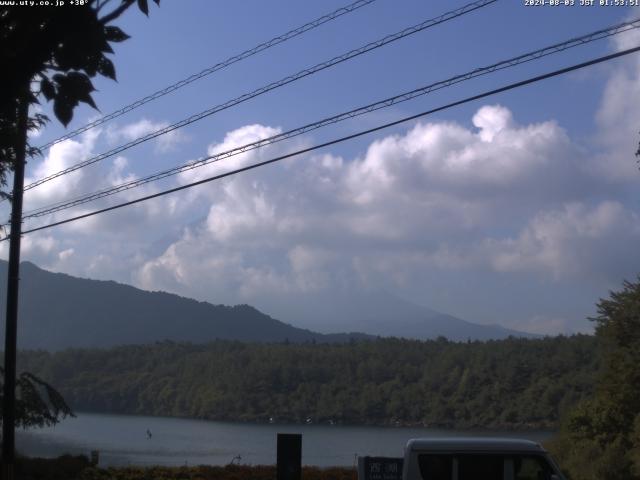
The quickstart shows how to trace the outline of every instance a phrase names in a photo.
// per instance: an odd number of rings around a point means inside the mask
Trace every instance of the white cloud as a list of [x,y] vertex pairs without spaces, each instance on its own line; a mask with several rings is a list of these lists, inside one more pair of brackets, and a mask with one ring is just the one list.
[[387,202],[390,196],[398,199],[401,195],[411,202],[433,200],[435,195],[454,196],[458,204],[467,201],[503,202],[505,196],[521,199],[523,203],[551,201],[573,195],[580,195],[592,182],[580,164],[578,151],[571,143],[563,130],[554,121],[520,127],[513,123],[510,112],[501,106],[488,106],[481,108],[474,118],[480,130],[477,134],[456,124],[446,123],[419,124],[404,136],[387,137],[372,144],[363,160],[353,163],[348,172],[348,183],[354,200],[359,204]]
[[[156,122],[143,118],[136,122],[122,126],[112,126],[107,131],[108,140],[112,143],[129,142],[169,127],[169,122]],[[157,152],[164,153],[174,151],[179,144],[188,140],[187,136],[180,130],[176,129],[163,134],[157,137],[153,140]]]
[[[190,219],[188,212],[194,205],[183,204],[174,196],[161,198],[111,213],[104,214],[69,223],[41,232],[25,235],[23,242],[23,257],[44,267],[86,277],[111,279],[132,282],[131,273],[149,256],[149,236],[172,235],[171,231],[179,231],[184,227],[176,222]],[[137,178],[127,158],[120,156],[63,176],[26,192],[25,197],[25,212],[119,184]],[[27,183],[59,171],[97,153],[97,146],[104,137],[105,132],[95,129],[73,140],[67,140],[53,146],[42,159],[31,163]],[[149,184],[144,186],[50,215],[26,220],[22,228],[29,229],[83,214],[127,200],[131,200],[158,191],[159,185]],[[6,257],[6,248],[0,247],[0,254]]]
[[[283,298],[344,288],[386,289],[390,291],[429,290],[444,275],[481,278],[485,284],[510,275],[555,282],[592,280],[608,286],[640,268],[632,252],[640,237],[639,213],[619,195],[618,181],[599,174],[610,158],[603,147],[599,156],[587,155],[554,120],[520,125],[506,107],[497,104],[481,107],[472,118],[473,128],[452,122],[419,123],[405,133],[378,138],[361,156],[349,159],[328,153],[278,164],[122,210],[67,225],[27,248],[47,265],[80,275],[131,281],[146,289],[162,289],[215,302],[248,302],[274,295]],[[80,172],[76,178],[64,177],[70,183],[44,192],[39,199],[55,199],[72,189],[89,191],[137,178],[126,157],[119,157],[94,172]],[[172,182],[181,185],[278,155],[286,148],[278,144],[180,174]],[[210,155],[278,134],[279,128],[253,124],[227,133],[222,140],[207,147]],[[64,142],[46,158],[38,174],[65,166],[75,157],[92,153],[95,138]],[[552,312],[538,312],[518,321],[528,330],[562,331],[566,316]],[[611,127],[617,109],[627,107],[613,96],[614,108],[603,106],[600,116],[604,132]],[[117,134],[130,139],[157,126],[151,121],[135,123]],[[158,191],[157,185],[150,184],[139,190],[124,192],[118,201]],[[76,213],[108,205],[110,200],[103,200]],[[305,145],[311,140],[301,138],[286,150]],[[465,288],[470,295],[473,287],[471,280]]]
[[[98,128],[87,132],[81,136],[79,140],[69,139],[53,145],[48,151],[41,162],[36,164],[35,168],[29,170],[25,178],[25,185],[55,174],[89,158],[101,132]],[[79,189],[87,176],[85,169],[81,169],[61,176],[29,190],[25,193],[24,202],[25,211],[37,207],[64,199]]]
[[[640,31],[638,28],[634,28],[618,35],[613,36],[612,39],[613,46],[615,51],[621,51],[632,48],[637,47],[640,43]],[[629,21],[634,20],[638,17],[635,15],[630,15],[626,20]]]
[[[488,273],[527,272],[561,278],[592,274],[609,278],[630,270],[619,260],[637,240],[637,214],[610,200],[588,207],[592,186],[598,181],[584,168],[583,155],[554,121],[518,126],[509,110],[501,106],[484,106],[474,115],[475,132],[454,123],[418,124],[404,135],[393,135],[374,141],[363,157],[348,161],[327,154],[284,168],[276,167],[270,172],[230,178],[217,188],[206,220],[183,235],[161,255],[145,264],[140,277],[147,288],[169,275],[185,290],[196,289],[210,275],[225,275],[224,293],[238,299],[268,291],[291,294],[351,283],[369,287],[401,287],[420,277],[425,269],[448,271],[483,270]],[[218,149],[255,140],[274,133],[267,127],[252,125],[229,133]],[[597,258],[611,241],[616,253]],[[234,167],[256,159],[241,158]],[[188,181],[202,174],[194,171]]]
[[72,248],[68,248],[58,253],[58,257],[60,261],[64,261],[68,259],[74,254],[75,250]]
[[511,112],[506,108],[499,106],[483,106],[473,117],[473,124],[480,129],[479,135],[482,140],[486,142],[492,142],[496,135],[503,131],[513,127],[513,120]]
[[[235,155],[213,162],[201,167],[183,172],[178,175],[179,182],[184,184],[196,181],[245,166],[269,158],[274,151],[274,147],[266,147]],[[212,156],[230,151],[248,144],[274,136],[281,133],[281,129],[254,124],[241,127],[226,134],[222,142],[209,145],[207,152],[207,156]]]
[[47,254],[53,251],[58,242],[52,236],[46,235],[40,235],[38,236],[25,236],[21,242],[21,250],[25,255],[42,254]]
[[[600,106],[596,114],[596,133],[594,137],[597,145],[600,149],[600,154],[594,155],[589,168],[604,181],[617,184],[637,184],[640,177],[637,160],[634,154],[638,149],[640,138],[638,131],[640,123],[640,111],[635,107],[640,100],[640,60],[637,55],[632,55],[615,64],[606,83]],[[613,37],[614,50],[619,51],[640,45],[640,31],[635,29]]]
[[534,217],[517,238],[487,242],[488,249],[492,251],[493,267],[500,271],[532,270],[548,272],[557,277],[569,276],[575,278],[583,277],[611,279],[632,278],[634,274],[640,270],[640,262],[635,254],[635,246],[640,244],[640,216],[617,202],[605,201],[590,209],[583,204],[570,204],[559,210],[541,213]]

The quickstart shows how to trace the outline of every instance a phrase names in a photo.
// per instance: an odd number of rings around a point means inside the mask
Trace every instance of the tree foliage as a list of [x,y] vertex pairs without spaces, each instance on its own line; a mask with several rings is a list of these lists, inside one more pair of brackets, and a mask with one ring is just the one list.
[[[30,105],[38,104],[40,98],[53,102],[54,115],[66,126],[72,120],[74,108],[81,102],[97,108],[92,96],[94,89],[91,79],[98,74],[116,80],[116,72],[113,62],[107,55],[113,53],[111,44],[125,41],[129,36],[118,27],[110,24],[131,6],[136,0],[123,0],[115,7],[109,10],[112,0],[86,0],[83,5],[59,7],[29,6],[0,6],[0,68],[3,72],[0,93],[0,184],[5,186],[7,173],[12,169],[19,137],[17,115],[19,102],[26,102]],[[36,113],[29,118],[28,125],[30,129],[41,128],[48,119],[44,114]],[[137,0],[137,6],[143,13],[148,14],[148,0]],[[37,151],[30,147],[26,153],[33,155]],[[152,0],[158,5],[160,0]]]
[[[110,45],[130,38],[118,27],[110,24],[134,4],[136,0],[122,0],[113,8],[112,0],[86,0],[80,5],[68,5],[63,8],[52,6],[2,5],[0,9],[0,68],[3,73],[0,91],[0,186],[5,186],[7,173],[13,169],[17,158],[22,158],[20,149],[25,147],[22,140],[27,132],[21,131],[20,111],[39,103],[41,97],[52,102],[55,116],[66,126],[72,119],[74,110],[81,101],[97,109],[91,94],[94,90],[91,79],[98,74],[116,80],[115,67],[107,55],[114,52]],[[60,394],[50,385],[31,373],[25,372],[16,381],[16,425],[29,426],[42,426],[56,423],[61,416],[70,415],[71,411]],[[27,130],[42,128],[49,118],[36,112],[26,120]],[[138,8],[148,15],[148,0],[137,0]],[[33,156],[38,150],[27,144],[26,156]],[[1,197],[11,197],[4,192],[0,192]]]
[[181,344],[168,342],[153,345],[120,347],[107,350],[70,350],[54,353],[36,351],[23,353],[19,359],[22,366],[55,383],[76,410],[192,417],[216,420],[305,422],[310,417],[314,423],[395,424],[467,428],[478,427],[509,428],[555,428],[562,414],[591,393],[597,364],[594,337],[577,336],[530,340],[513,338],[501,341],[456,343],[443,339],[424,342],[408,340],[385,339],[347,344],[253,344],[219,341],[204,345]]
[[598,305],[598,316],[593,319],[597,324],[596,332],[602,363],[597,379],[594,395],[583,402],[568,415],[559,438],[552,446],[574,480],[623,480],[640,479],[640,279],[637,283],[625,282],[621,291],[611,293],[610,298],[601,300]]
[[[73,412],[59,392],[49,384],[38,377],[28,372],[23,372],[18,377],[16,383],[16,426],[24,428],[49,426],[53,425],[66,416],[74,416]],[[0,415],[2,412],[2,384],[0,380]],[[4,378],[4,369],[0,366],[0,373]]]

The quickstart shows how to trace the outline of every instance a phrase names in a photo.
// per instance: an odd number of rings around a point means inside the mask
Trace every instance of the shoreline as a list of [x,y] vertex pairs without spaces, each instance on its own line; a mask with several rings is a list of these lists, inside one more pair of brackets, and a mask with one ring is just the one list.
[[129,465],[147,466],[158,465],[173,467],[188,465],[226,465],[236,456],[241,455],[241,464],[257,465],[274,464],[276,457],[276,439],[278,433],[298,433],[303,435],[302,464],[324,468],[332,466],[354,466],[354,456],[401,456],[407,441],[413,438],[487,436],[507,438],[522,438],[543,443],[552,438],[555,432],[547,430],[517,431],[434,429],[419,427],[387,427],[310,424],[279,424],[240,422],[219,422],[171,417],[154,417],[105,413],[77,412],[78,417],[44,429],[31,429],[17,436],[17,446],[23,454],[35,457],[52,458],[65,454],[86,455],[95,450],[99,451],[100,466],[120,468]]
[[474,431],[488,433],[493,432],[556,432],[559,428],[560,424],[540,423],[529,422],[518,424],[506,424],[478,425],[465,423],[449,424],[430,424],[418,422],[387,421],[383,423],[372,422],[358,423],[352,423],[337,421],[330,422],[326,420],[314,421],[293,420],[285,418],[270,421],[262,418],[256,419],[238,419],[161,415],[137,412],[126,412],[79,410],[73,413],[77,416],[85,414],[94,415],[141,417],[146,417],[156,419],[167,419],[201,421],[233,425],[275,426],[294,427],[310,427],[314,426],[331,427],[376,428],[395,429],[399,428],[410,429],[455,430]]

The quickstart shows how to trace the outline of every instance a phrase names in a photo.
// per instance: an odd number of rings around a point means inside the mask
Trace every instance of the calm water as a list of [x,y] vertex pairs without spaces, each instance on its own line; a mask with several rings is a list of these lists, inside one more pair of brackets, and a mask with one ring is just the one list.
[[[415,428],[394,428],[312,425],[244,424],[158,417],[131,416],[83,413],[74,418],[64,420],[55,427],[17,432],[17,449],[24,454],[47,457],[67,453],[88,455],[90,450],[98,450],[100,454],[100,465],[198,465],[202,464],[227,465],[236,455],[240,455],[244,464],[276,464],[276,433],[302,433],[302,460],[304,465],[331,466],[336,465],[353,466],[356,455],[402,456],[407,439],[418,437],[486,435],[526,438],[540,442],[550,437],[551,432],[472,432]],[[151,439],[147,434],[147,429],[152,433]]]

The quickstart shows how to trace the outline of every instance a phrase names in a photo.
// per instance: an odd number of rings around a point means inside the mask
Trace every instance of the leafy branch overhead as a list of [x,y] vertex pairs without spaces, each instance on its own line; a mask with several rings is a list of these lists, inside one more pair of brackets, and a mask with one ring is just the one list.
[[[49,384],[38,377],[28,372],[24,372],[19,375],[16,384],[16,425],[24,428],[36,426],[40,427],[53,425],[58,423],[60,417],[75,416],[60,393]],[[4,377],[4,369],[0,366],[0,374]]]
[[[81,102],[98,109],[92,95],[95,90],[91,80],[98,74],[116,80],[116,70],[113,62],[108,55],[114,53],[112,45],[131,38],[118,27],[110,24],[134,4],[147,16],[149,12],[148,0],[88,0],[84,5],[71,8],[42,7],[36,8],[0,7],[0,66],[3,72],[12,72],[3,78],[0,93],[0,183],[4,184],[5,175],[15,157],[15,140],[18,136],[16,114],[18,102],[26,101],[31,105],[39,103],[39,95],[52,102],[55,116],[66,126],[72,120],[74,108]],[[30,118],[30,128],[38,128],[48,119],[41,115],[36,118]],[[161,0],[153,0],[157,5]]]
[[[116,69],[108,55],[114,53],[111,44],[126,41],[130,37],[118,27],[110,24],[135,3],[146,16],[149,12],[148,0],[84,0],[83,4],[61,8],[38,5],[31,8],[2,2],[0,9],[0,70],[2,74],[0,87],[0,186],[6,185],[6,175],[19,162],[38,153],[38,149],[25,144],[26,131],[42,128],[49,119],[41,113],[26,114],[27,107],[38,104],[40,95],[53,103],[54,114],[66,127],[72,119],[74,109],[82,102],[98,109],[92,95],[95,90],[91,80],[98,74],[116,80]],[[26,372],[17,377],[15,410],[16,424],[24,426],[42,426],[56,424],[61,416],[73,415],[63,398],[53,387],[31,373]],[[14,366],[7,360],[7,370],[15,373]],[[0,197],[12,198],[8,193],[0,191]],[[16,217],[20,219],[22,211],[18,208]],[[13,384],[7,384],[7,390],[12,391]],[[158,5],[161,0],[152,0]],[[8,419],[6,425],[13,425]],[[0,368],[3,378],[5,372]]]

